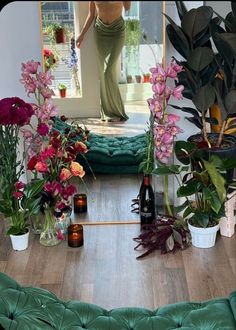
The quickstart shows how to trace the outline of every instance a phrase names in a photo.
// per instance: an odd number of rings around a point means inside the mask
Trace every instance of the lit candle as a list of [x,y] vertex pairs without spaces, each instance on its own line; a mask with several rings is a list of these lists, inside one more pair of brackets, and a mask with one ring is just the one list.
[[68,227],[68,246],[73,247],[79,247],[83,245],[83,226],[79,224],[73,224]]
[[75,194],[74,197],[74,213],[80,213],[87,212],[87,198],[86,194]]

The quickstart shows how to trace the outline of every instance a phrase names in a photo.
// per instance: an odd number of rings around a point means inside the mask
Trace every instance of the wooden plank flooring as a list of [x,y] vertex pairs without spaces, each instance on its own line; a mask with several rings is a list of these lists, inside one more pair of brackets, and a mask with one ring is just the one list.
[[[40,287],[50,290],[64,300],[77,299],[96,304],[108,309],[118,307],[131,306],[144,307],[152,309],[170,303],[181,301],[195,301],[227,296],[236,288],[236,235],[230,238],[223,237],[218,234],[216,247],[208,249],[201,249],[190,247],[184,251],[179,251],[174,254],[160,255],[159,250],[142,260],[137,261],[136,257],[141,253],[134,250],[136,244],[133,240],[139,233],[139,224],[130,224],[84,225],[84,246],[79,248],[70,248],[65,240],[55,247],[44,247],[39,244],[39,237],[31,233],[29,247],[26,251],[16,252],[12,250],[10,240],[4,233],[4,222],[0,220],[0,271],[6,273],[23,285]],[[137,196],[141,178],[137,175],[120,175],[116,176],[100,175],[95,181],[85,176],[90,193],[88,195],[88,213],[75,221],[135,221],[139,219],[138,215],[131,212],[131,200]],[[140,134],[145,127],[146,114],[134,114],[137,109],[133,106],[130,120],[123,124],[112,124],[113,127],[103,123],[99,127],[105,127],[108,134]]]
[[135,260],[141,252],[133,250],[137,243],[132,240],[139,234],[139,225],[127,224],[126,225],[84,226],[84,246],[79,248],[69,248],[65,240],[56,247],[44,247],[39,244],[39,236],[31,234],[29,249],[21,252],[15,252],[11,249],[10,240],[1,234],[0,255],[0,271],[5,273],[14,278],[21,284],[41,287],[52,291],[61,298],[67,300],[76,299],[97,304],[108,309],[124,306],[138,306],[152,309],[165,304],[186,300],[201,300],[228,295],[231,291],[236,290],[235,263],[236,239],[235,235],[231,238],[225,238],[219,235],[215,247],[208,249],[201,249],[190,247],[184,251],[179,251],[174,254],[160,255],[159,250],[142,260]]

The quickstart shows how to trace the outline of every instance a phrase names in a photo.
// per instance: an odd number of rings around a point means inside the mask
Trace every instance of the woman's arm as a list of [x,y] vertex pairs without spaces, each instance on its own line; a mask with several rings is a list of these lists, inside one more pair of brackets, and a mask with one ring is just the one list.
[[83,27],[80,34],[76,40],[76,45],[79,49],[83,40],[84,36],[90,27],[94,19],[95,15],[95,6],[94,1],[90,1],[89,4],[89,12]]
[[131,5],[131,1],[123,1],[123,5],[125,10],[126,11],[130,10]]

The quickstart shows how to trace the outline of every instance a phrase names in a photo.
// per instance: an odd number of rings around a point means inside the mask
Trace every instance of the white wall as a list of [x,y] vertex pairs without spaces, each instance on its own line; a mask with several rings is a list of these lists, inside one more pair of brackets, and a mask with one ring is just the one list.
[[[0,42],[1,48],[0,59],[0,70],[1,74],[0,81],[0,98],[17,96],[29,101],[22,85],[19,81],[21,73],[21,63],[32,59],[38,61],[42,62],[41,51],[40,22],[39,1],[16,1],[8,4],[0,11]],[[83,94],[81,98],[58,99],[53,102],[59,106],[59,114],[64,114],[70,117],[74,117],[78,116],[83,117],[91,116],[100,117],[100,105],[98,72],[97,70],[95,46],[93,40],[93,32],[91,28],[85,37],[81,53],[81,61],[82,81],[81,86]],[[81,29],[86,17],[88,9],[88,2],[77,1],[76,4],[79,14],[79,25],[76,26],[76,35],[78,35],[80,29]]]
[[0,12],[0,43],[1,47],[0,58],[0,70],[1,74],[0,81],[0,98],[17,96],[27,100],[27,96],[22,85],[19,81],[21,73],[21,63],[33,59],[37,61],[41,61],[40,32],[39,25],[38,2],[28,1],[30,2],[22,1],[12,2],[6,5]]

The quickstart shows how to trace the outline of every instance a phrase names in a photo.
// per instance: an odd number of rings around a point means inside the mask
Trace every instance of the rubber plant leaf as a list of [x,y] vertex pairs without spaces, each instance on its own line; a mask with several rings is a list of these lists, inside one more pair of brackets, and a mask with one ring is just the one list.
[[208,26],[212,18],[213,14],[213,9],[209,6],[200,6],[202,7],[192,9],[186,14],[183,17],[181,24],[183,30],[190,38],[191,39],[194,37]]

